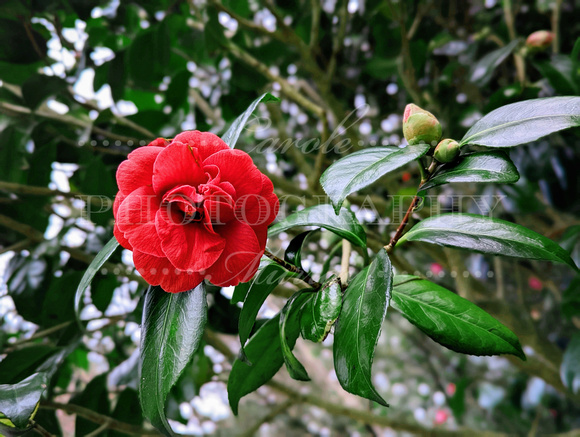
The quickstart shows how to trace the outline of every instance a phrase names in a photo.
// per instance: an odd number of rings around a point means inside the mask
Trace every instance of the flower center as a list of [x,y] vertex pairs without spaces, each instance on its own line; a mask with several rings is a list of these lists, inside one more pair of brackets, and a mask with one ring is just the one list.
[[179,209],[183,211],[184,215],[184,218],[187,223],[193,222],[197,222],[202,221],[204,217],[203,200],[202,202],[193,204],[191,203],[179,203],[178,205]]

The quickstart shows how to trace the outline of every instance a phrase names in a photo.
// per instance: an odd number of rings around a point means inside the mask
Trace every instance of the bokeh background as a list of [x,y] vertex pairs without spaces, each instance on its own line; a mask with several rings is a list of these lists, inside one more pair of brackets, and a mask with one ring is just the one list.
[[[210,0],[104,1],[82,0],[3,0],[0,4],[0,278],[0,384],[16,383],[39,369],[49,369],[53,376],[35,420],[54,436],[121,435],[113,422],[94,423],[83,408],[134,426],[134,436],[153,432],[141,417],[137,393],[137,358],[144,282],[134,270],[130,252],[118,250],[95,279],[81,312],[89,331],[82,336],[74,322],[73,296],[85,268],[112,235],[111,201],[116,193],[115,170],[130,151],[159,136],[169,138],[183,130],[196,129],[220,134],[262,92],[272,92],[282,102],[261,105],[236,146],[250,153],[259,168],[271,178],[283,204],[281,214],[326,200],[317,180],[327,166],[350,151],[381,144],[403,144],[401,120],[405,104],[413,102],[433,112],[443,124],[444,137],[459,138],[483,115],[502,105],[530,98],[579,94],[580,8],[577,0],[496,1],[416,0]],[[299,340],[295,351],[314,381],[298,384],[282,368],[273,383],[242,399],[239,417],[232,417],[224,384],[240,344],[236,336],[239,307],[228,302],[232,289],[211,288],[207,341],[170,394],[166,411],[176,432],[197,435],[325,436],[466,435],[505,433],[517,435],[577,434],[580,423],[580,280],[568,267],[539,262],[496,258],[415,244],[399,252],[394,263],[399,271],[419,272],[480,305],[517,333],[529,358],[526,363],[510,357],[474,357],[452,353],[430,340],[398,315],[389,311],[374,361],[374,384],[391,406],[388,410],[342,391],[332,368],[332,334],[319,346]],[[492,214],[526,226],[562,244],[580,266],[580,136],[573,129],[509,151],[522,176],[514,186],[460,184],[437,188],[429,205],[483,214],[482,205],[492,205]],[[421,179],[416,166],[408,166],[348,199],[369,232],[369,246],[374,252],[387,242],[401,207],[396,199],[410,199]],[[325,232],[306,246],[305,265],[316,276],[326,267],[340,271],[340,240]],[[557,35],[549,48],[534,53],[523,50],[525,36],[543,28]],[[271,317],[298,286],[285,282],[270,297],[259,316]],[[268,243],[274,253],[284,249],[292,236],[284,234]],[[364,264],[360,252],[351,253],[351,275]],[[479,203],[458,195],[481,196]],[[417,215],[430,215],[425,207]]]

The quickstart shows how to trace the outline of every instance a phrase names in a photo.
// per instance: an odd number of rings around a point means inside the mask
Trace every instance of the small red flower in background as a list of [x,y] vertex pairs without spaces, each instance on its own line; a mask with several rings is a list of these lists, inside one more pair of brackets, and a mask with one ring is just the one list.
[[278,214],[279,205],[271,180],[259,171],[248,154],[240,150],[230,149],[217,135],[196,131],[187,131],[176,136],[171,142],[160,138],[132,152],[117,170],[118,193],[113,208],[115,219],[114,233],[121,246],[133,251],[135,267],[150,285],[160,285],[166,292],[181,292],[194,288],[205,278],[217,286],[229,286],[248,281],[254,276],[265,249],[268,226]]

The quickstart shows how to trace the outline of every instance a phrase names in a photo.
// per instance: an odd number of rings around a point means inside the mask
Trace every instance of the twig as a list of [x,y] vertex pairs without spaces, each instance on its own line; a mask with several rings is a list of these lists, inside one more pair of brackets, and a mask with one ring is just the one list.
[[109,428],[110,422],[108,419],[107,421],[100,426],[98,428],[86,435],[86,437],[97,437],[100,433]]
[[552,43],[553,54],[558,54],[560,45],[560,20],[561,12],[562,0],[556,0],[553,4],[554,6],[552,12],[552,20],[551,18],[552,26],[552,30],[554,37]]
[[53,333],[63,329],[69,326],[73,321],[68,321],[63,323],[62,323],[46,329],[37,332],[31,336],[27,338],[21,339],[13,343],[10,343],[8,347],[4,349],[4,353],[7,353],[11,351],[21,345],[36,340],[36,339],[45,337]]
[[325,86],[326,86],[325,92],[330,89],[330,85],[336,69],[337,59],[338,54],[342,48],[345,35],[348,15],[348,0],[342,0],[342,3],[338,12],[339,27],[336,35],[333,40],[333,48],[330,60],[328,64],[326,77],[327,79]]
[[10,116],[31,115],[49,119],[85,129],[90,129],[93,133],[98,134],[113,140],[118,140],[125,143],[130,141],[135,144],[139,144],[139,139],[116,134],[104,129],[95,126],[91,123],[87,123],[74,117],[60,114],[54,111],[43,108],[33,111],[28,108],[10,103],[4,102],[0,102],[0,112]]
[[107,428],[113,430],[121,432],[130,435],[156,435],[154,436],[164,435],[154,429],[148,429],[138,426],[119,421],[113,418],[96,412],[84,407],[73,404],[66,404],[48,401],[45,401],[40,403],[40,408],[55,410],[61,410],[69,414],[74,414],[100,425],[108,424]]
[[420,197],[416,195],[413,199],[406,213],[395,234],[391,239],[388,245],[385,246],[385,250],[389,253],[391,252],[393,248],[401,237],[406,226],[409,220],[409,218],[413,210],[417,205],[420,200]]
[[39,424],[33,420],[30,420],[31,428],[39,434],[45,437],[54,437],[54,435],[49,432]]
[[[29,225],[21,223],[7,216],[0,214],[0,225],[13,230],[27,237],[34,243],[41,243],[46,242],[42,233]],[[106,261],[102,266],[116,275],[124,276],[141,284],[148,285],[142,277],[131,272],[125,266],[121,266]],[[89,264],[93,261],[94,255],[89,254],[79,249],[64,246],[60,246],[60,250],[67,252],[73,258]]]
[[[503,4],[504,16],[508,30],[509,36],[512,41],[516,39],[517,35],[515,29],[514,17],[512,7],[512,0],[503,0]],[[526,81],[525,64],[522,55],[515,51],[513,55],[516,68],[517,76],[522,88],[525,86]]]
[[11,251],[18,252],[30,246],[31,242],[29,239],[25,239],[8,246],[1,249],[0,250],[0,254],[2,254]]
[[266,250],[264,253],[264,255],[271,259],[289,271],[298,274],[299,278],[309,285],[317,289],[321,288],[321,284],[311,278],[309,274],[301,268],[297,267],[278,257],[271,253],[270,251]]
[[215,112],[210,105],[197,90],[193,88],[189,88],[189,94],[193,99],[198,107],[203,113],[207,119],[211,120],[214,126],[219,126],[222,124],[222,120]]
[[309,112],[319,117],[324,116],[324,109],[303,96],[284,78],[271,72],[267,66],[232,42],[228,42],[228,49],[231,54],[255,69],[271,81],[279,83],[283,94],[297,103]]
[[[103,196],[95,196],[87,195],[77,192],[65,192],[44,187],[38,186],[24,185],[10,182],[0,181],[0,190],[4,190],[16,194],[39,196],[61,196],[67,198],[73,198],[80,199],[100,207],[103,206]],[[108,202],[112,201],[107,198]],[[110,202],[109,204],[106,206],[110,206]]]

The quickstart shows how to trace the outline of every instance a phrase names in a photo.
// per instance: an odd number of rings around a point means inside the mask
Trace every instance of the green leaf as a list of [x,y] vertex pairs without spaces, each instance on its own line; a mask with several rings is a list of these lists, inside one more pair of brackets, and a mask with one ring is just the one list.
[[167,23],[164,21],[142,32],[139,32],[129,47],[125,58],[127,71],[129,75],[137,85],[147,89],[151,87],[152,83],[158,83],[163,79],[165,67],[169,62],[171,51],[171,41],[168,28]]
[[259,104],[259,103],[264,102],[264,103],[272,101],[278,102],[281,100],[269,93],[264,93],[250,104],[246,111],[236,118],[232,123],[228,130],[223,134],[222,139],[230,148],[234,148],[241,133],[252,114]]
[[333,351],[334,355],[334,365],[337,377],[342,387],[350,393],[372,400],[384,406],[389,406],[372,385],[371,374],[372,363],[376,346],[387,310],[392,288],[392,269],[390,261],[385,250],[381,249],[371,264],[354,277],[345,292],[340,315],[335,327]]
[[474,83],[479,87],[484,86],[491,80],[494,71],[511,53],[519,43],[517,39],[504,46],[491,52],[486,55],[474,64],[471,69],[469,75],[469,80]]
[[561,378],[565,386],[574,394],[580,392],[580,333],[576,332],[568,345],[564,354],[560,370]]
[[506,154],[500,151],[487,152],[475,153],[461,156],[457,161],[443,166],[440,170],[423,185],[419,189],[424,191],[434,187],[450,183],[464,182],[483,183],[514,183],[519,180],[519,174],[515,166]]
[[341,209],[338,215],[336,215],[331,205],[325,204],[309,207],[294,213],[277,223],[269,229],[269,237],[273,236],[286,231],[291,228],[301,226],[317,226],[327,229],[361,247],[366,248],[366,233],[352,212],[344,208]]
[[279,329],[279,333],[283,356],[289,375],[294,379],[304,381],[309,381],[310,379],[305,368],[298,360],[292,352],[292,348],[287,342],[292,339],[295,333],[295,328],[288,335],[286,332],[287,321],[292,317],[299,318],[303,308],[307,301],[313,297],[312,290],[301,290],[293,295],[286,303],[280,312]]
[[470,128],[461,141],[459,145],[474,144],[492,147],[510,147],[531,142],[551,133],[576,126],[580,126],[580,97],[551,97],[523,101],[511,104],[498,108],[482,118]]
[[[227,387],[229,402],[233,412],[237,416],[239,402],[241,398],[257,389],[267,382],[274,376],[284,363],[280,338],[280,313],[264,323],[250,339],[245,348],[246,357],[254,364],[250,366],[238,358],[234,363],[228,381]],[[285,329],[288,347],[293,348],[300,332],[298,318],[291,315],[287,321]]]
[[83,332],[84,330],[84,326],[80,320],[81,302],[84,294],[94,277],[106,261],[113,253],[119,244],[114,236],[95,257],[85,272],[79,284],[75,295],[74,306],[77,323]]
[[432,282],[408,275],[402,275],[395,278],[391,302],[391,306],[432,339],[453,351],[473,355],[487,355],[510,354],[526,359],[516,335],[489,314],[469,301],[446,289]]
[[302,268],[301,261],[302,248],[305,240],[312,231],[305,231],[292,239],[287,247],[284,256],[284,260],[297,267]]
[[139,393],[144,416],[150,420],[153,425],[166,435],[173,435],[172,430],[166,419],[164,406],[167,395],[198,348],[202,339],[207,316],[206,288],[203,282],[199,286],[189,291],[178,293],[167,293],[159,287],[150,287],[145,296],[143,314],[139,368],[140,380]]
[[51,327],[69,321],[73,321],[75,318],[74,303],[76,286],[82,279],[82,271],[69,270],[59,277],[53,278],[47,290],[46,290],[42,308],[42,327]]
[[259,311],[268,296],[286,275],[287,271],[277,263],[271,262],[259,272],[251,283],[241,311],[238,325],[239,331],[240,342],[243,348],[250,335]]
[[315,342],[322,342],[329,333],[332,326],[336,321],[340,313],[342,305],[342,290],[339,280],[335,279],[325,284],[305,306],[302,313],[301,320],[301,333],[303,338]]
[[48,378],[46,373],[40,372],[33,374],[16,384],[0,384],[0,412],[10,419],[17,428],[25,428],[28,424],[28,422],[35,410],[47,385]]
[[49,76],[41,74],[30,76],[22,86],[22,95],[26,103],[31,109],[35,109],[45,100],[51,96],[57,95],[67,88],[67,82],[63,79],[57,76]]
[[397,242],[397,246],[407,241],[420,241],[450,247],[468,249],[476,252],[497,255],[501,255],[520,258],[544,260],[565,263],[576,269],[577,268],[567,252],[555,242],[523,226],[499,219],[472,214],[463,214],[451,213],[430,217],[418,223]]
[[320,183],[334,205],[337,213],[347,196],[373,183],[386,174],[424,155],[429,149],[430,145],[423,144],[402,148],[392,146],[386,147],[374,147],[354,152],[332,164],[321,176]]
[[58,357],[58,352],[62,350],[56,347],[41,345],[34,345],[23,349],[16,350],[7,355],[0,363],[0,383],[9,384],[14,384],[26,378],[32,374],[43,370],[42,366],[49,362],[52,362],[53,358]]
[[533,64],[543,77],[547,79],[558,94],[569,95],[577,95],[578,93],[577,87],[574,81],[573,64],[570,57],[562,55],[555,55],[549,60],[536,61]]

